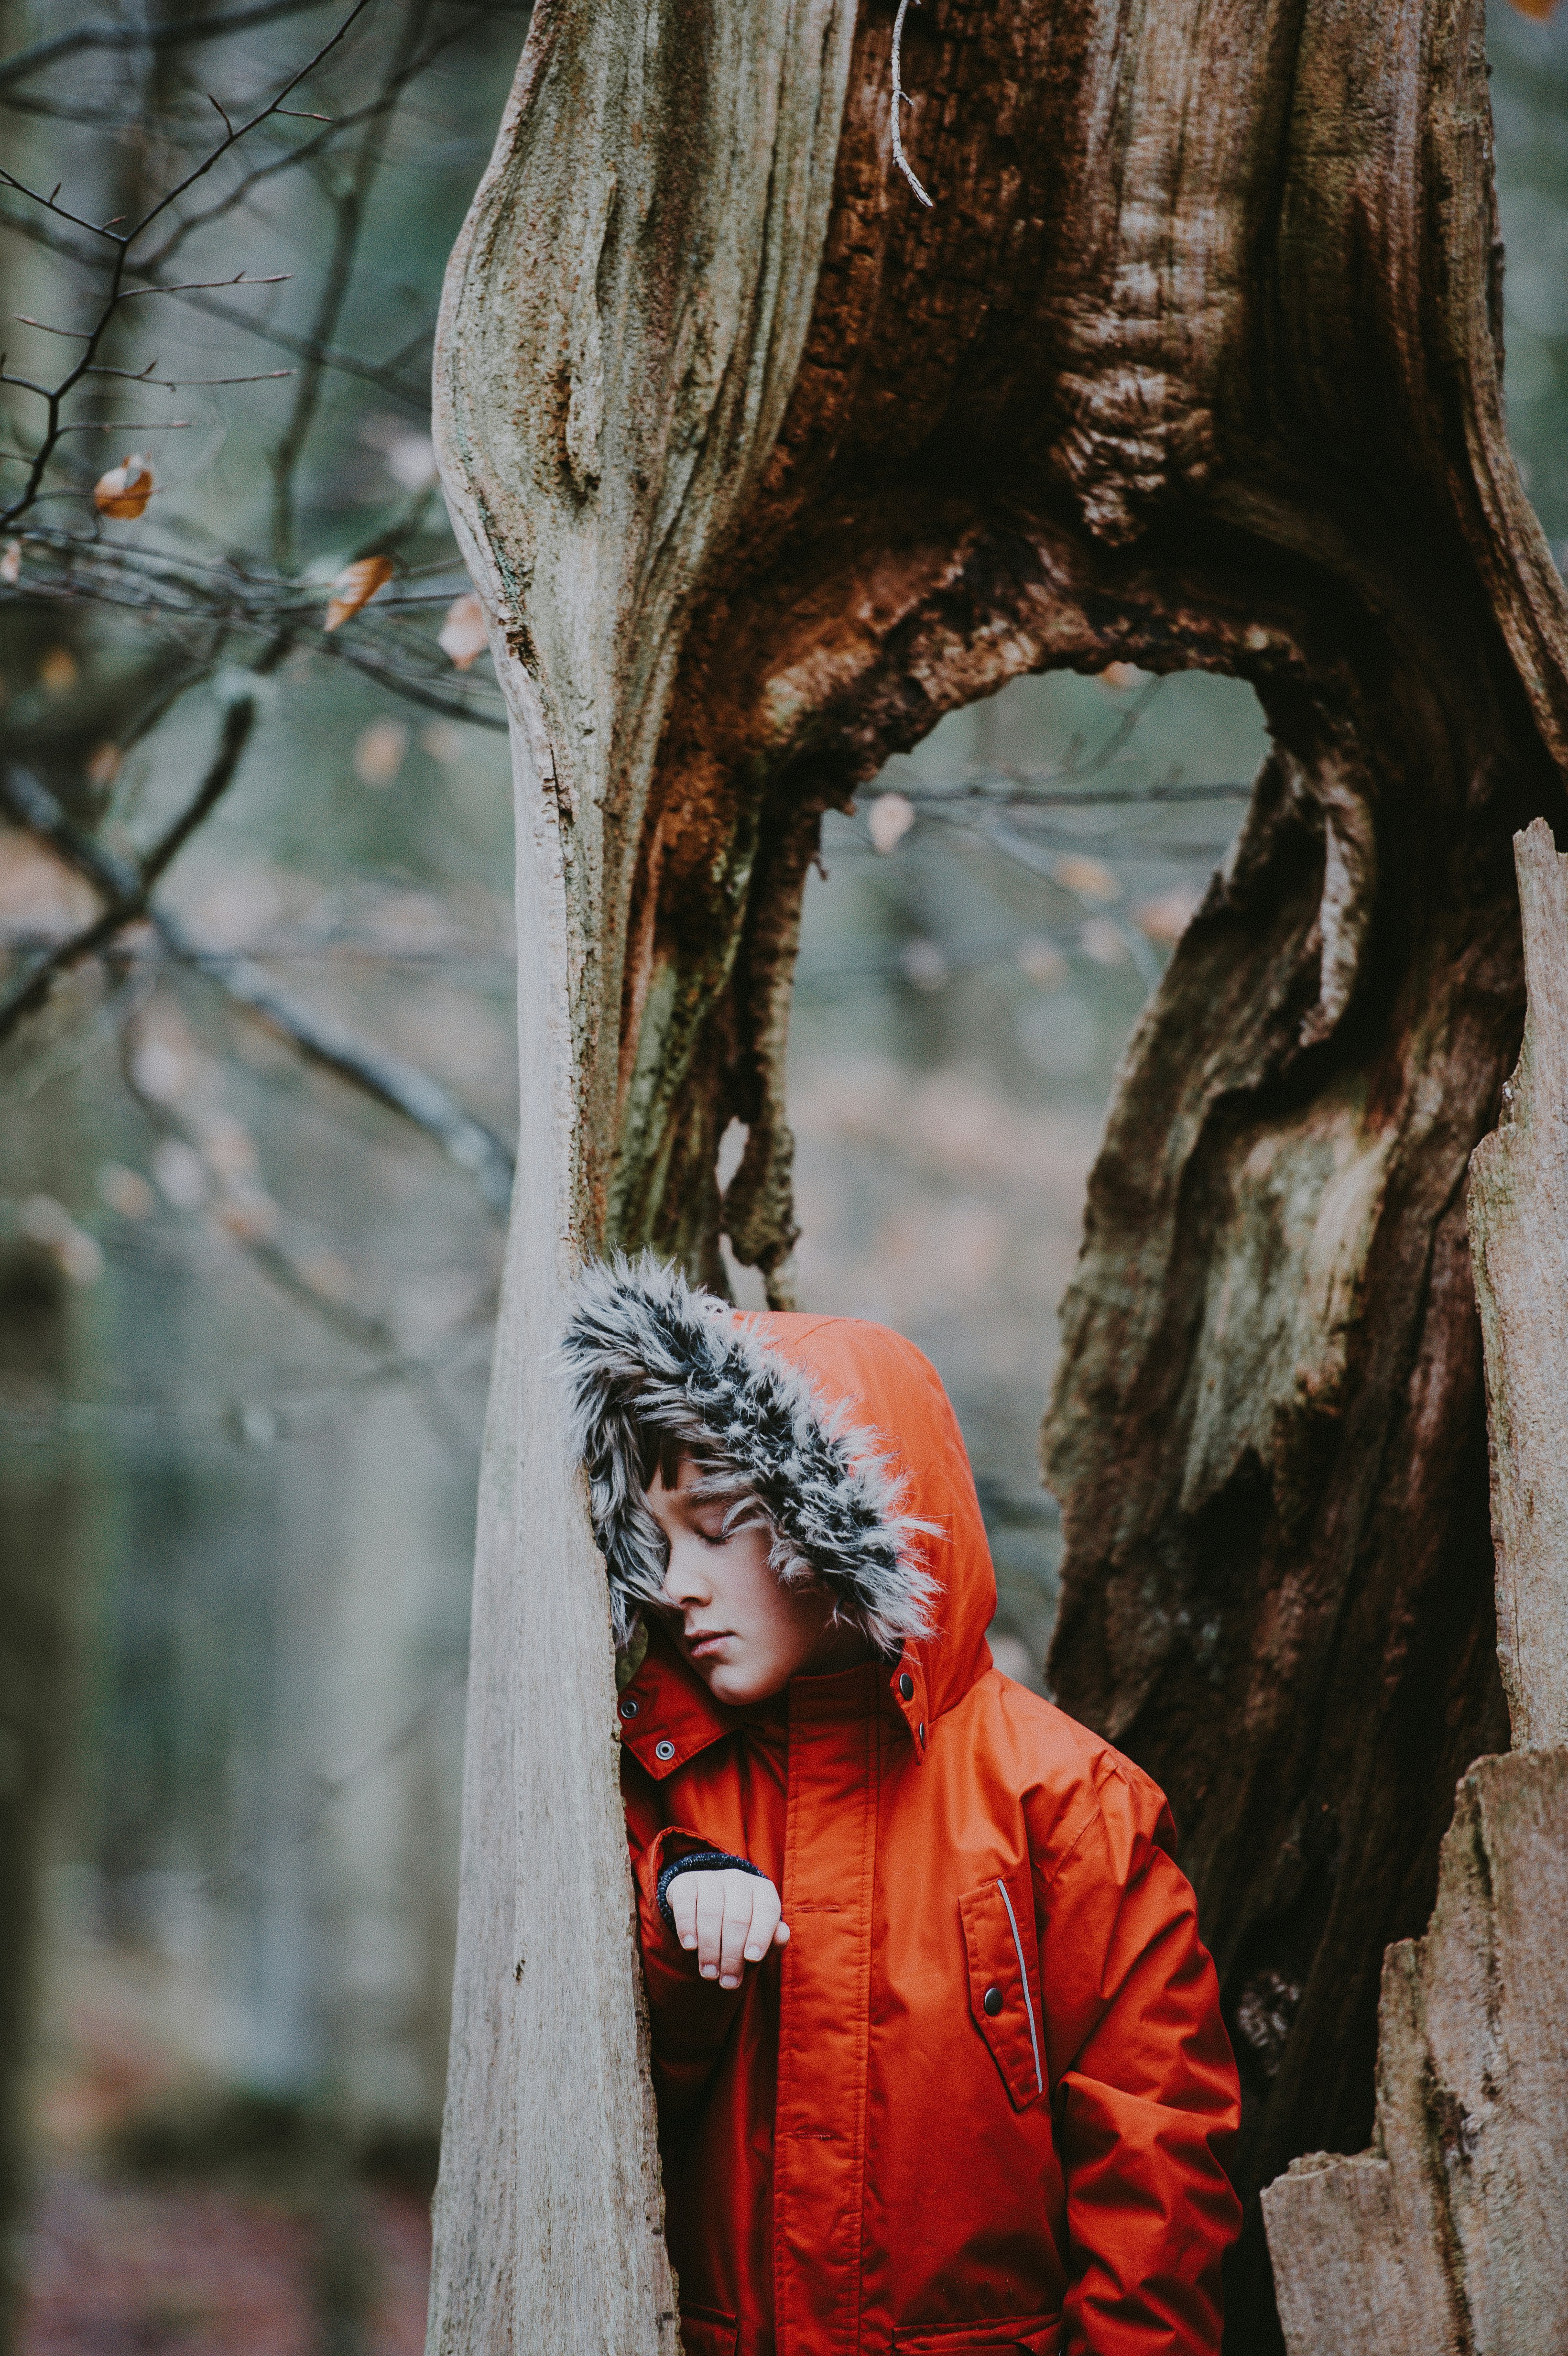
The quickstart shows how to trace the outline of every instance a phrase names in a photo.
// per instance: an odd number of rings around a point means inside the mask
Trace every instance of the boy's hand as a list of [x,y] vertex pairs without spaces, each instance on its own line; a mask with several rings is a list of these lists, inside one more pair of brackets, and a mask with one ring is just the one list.
[[771,1879],[729,1869],[693,1870],[678,1875],[668,1886],[668,1901],[682,1947],[697,1951],[699,1974],[730,1990],[740,1987],[744,1963],[760,1962],[773,1945],[784,1946],[790,1937],[789,1927],[781,1921],[781,1899]]

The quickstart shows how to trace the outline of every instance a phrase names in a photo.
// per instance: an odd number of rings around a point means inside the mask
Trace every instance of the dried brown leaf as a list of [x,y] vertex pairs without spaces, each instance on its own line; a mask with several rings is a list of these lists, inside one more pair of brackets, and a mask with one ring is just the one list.
[[483,607],[477,595],[471,592],[455,596],[448,609],[436,642],[458,670],[466,670],[485,649],[488,643]]
[[340,573],[334,583],[324,621],[324,630],[330,634],[369,602],[391,578],[395,568],[390,558],[383,554],[354,561]]
[[155,472],[149,457],[132,453],[119,466],[105,472],[94,487],[93,498],[98,509],[107,517],[123,519],[141,518],[156,487]]

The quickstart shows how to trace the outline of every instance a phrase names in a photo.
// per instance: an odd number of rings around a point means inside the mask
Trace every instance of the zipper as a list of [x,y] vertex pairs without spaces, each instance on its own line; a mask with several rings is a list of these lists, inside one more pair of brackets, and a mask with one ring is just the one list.
[[1043,2093],[1043,2080],[1040,2064],[1040,2048],[1025,1958],[1014,1908],[1005,1882],[998,1878],[997,1884],[1006,1907],[1014,1944],[1019,1965],[1020,1976],[1029,2029],[1037,2082],[1037,2092]]

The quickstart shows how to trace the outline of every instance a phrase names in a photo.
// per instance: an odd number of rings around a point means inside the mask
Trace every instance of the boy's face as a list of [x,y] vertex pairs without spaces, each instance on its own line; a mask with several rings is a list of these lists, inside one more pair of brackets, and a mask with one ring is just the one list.
[[692,1493],[700,1475],[691,1458],[681,1459],[677,1484],[668,1488],[658,1472],[646,1493],[647,1505],[668,1543],[669,1558],[660,1600],[669,1612],[681,1651],[718,1700],[731,1706],[746,1706],[771,1699],[802,1671],[827,1672],[869,1656],[869,1646],[857,1631],[832,1622],[833,1601],[821,1588],[784,1588],[769,1566],[770,1533],[764,1526],[748,1526],[725,1537],[723,1502],[699,1500]]

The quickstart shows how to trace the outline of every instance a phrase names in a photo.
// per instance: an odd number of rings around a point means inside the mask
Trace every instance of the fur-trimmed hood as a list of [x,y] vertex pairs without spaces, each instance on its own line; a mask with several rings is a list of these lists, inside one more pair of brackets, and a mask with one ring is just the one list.
[[609,1569],[616,1643],[626,1643],[642,1604],[658,1595],[665,1571],[664,1542],[644,1500],[639,1433],[652,1430],[729,1471],[712,1484],[741,1511],[754,1500],[774,1528],[773,1569],[784,1581],[818,1576],[889,1659],[918,1649],[952,1700],[988,1663],[983,1634],[996,1606],[995,1580],[967,1460],[950,1405],[931,1364],[901,1335],[857,1320],[736,1312],[646,1255],[590,1266],[580,1280],[562,1350],[572,1395],[574,1443],[589,1475],[592,1519]]

